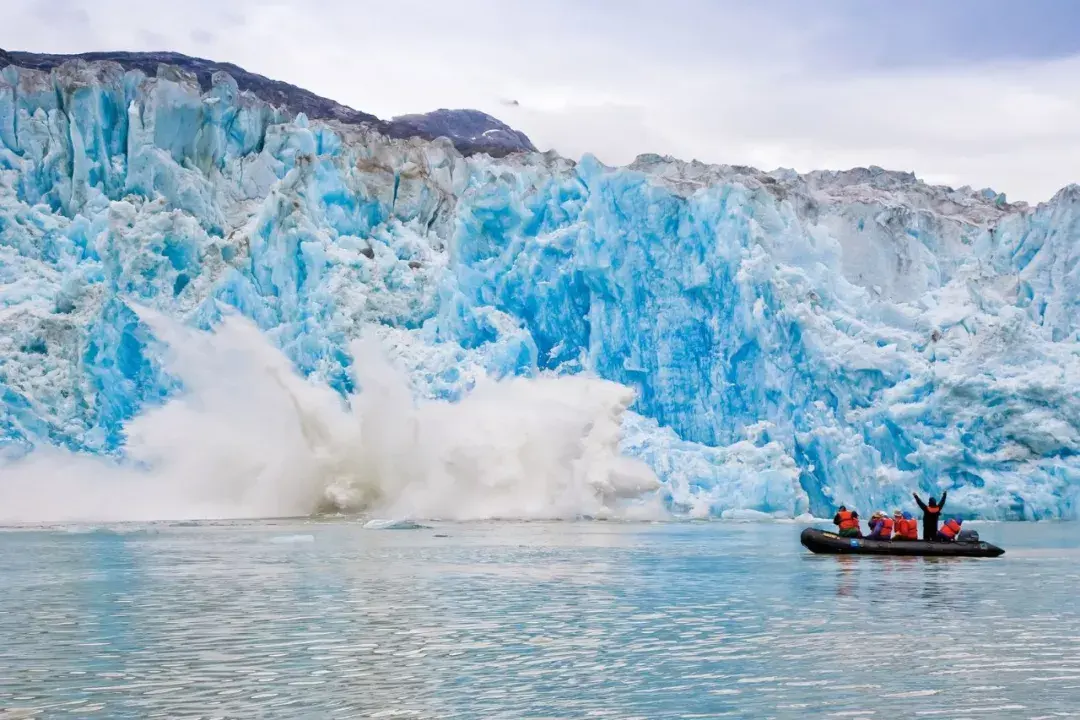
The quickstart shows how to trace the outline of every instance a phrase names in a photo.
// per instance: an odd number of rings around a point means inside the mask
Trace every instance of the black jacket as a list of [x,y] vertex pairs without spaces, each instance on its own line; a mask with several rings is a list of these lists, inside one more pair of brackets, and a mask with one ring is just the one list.
[[936,540],[940,516],[945,504],[947,495],[947,491],[943,491],[938,506],[932,511],[919,497],[916,493],[912,493],[918,505],[923,512],[922,526],[923,528],[923,540]]

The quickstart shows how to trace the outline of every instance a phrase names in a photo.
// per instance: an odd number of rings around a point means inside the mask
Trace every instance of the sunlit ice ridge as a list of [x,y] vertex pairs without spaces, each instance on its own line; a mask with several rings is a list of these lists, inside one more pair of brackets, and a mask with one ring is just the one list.
[[827,516],[841,503],[867,510],[909,506],[911,493],[949,492],[949,507],[964,517],[1015,519],[1075,518],[1080,490],[1080,345],[1077,334],[1080,187],[1070,186],[1039,207],[1011,203],[993,191],[938,187],[880,168],[798,174],[643,156],[623,169],[533,152],[462,155],[448,139],[392,138],[374,124],[319,120],[268,105],[221,72],[205,87],[192,73],[162,65],[154,76],[110,62],[71,61],[47,71],[9,65],[0,71],[0,458],[0,520],[296,513],[377,508],[416,517],[727,516]]

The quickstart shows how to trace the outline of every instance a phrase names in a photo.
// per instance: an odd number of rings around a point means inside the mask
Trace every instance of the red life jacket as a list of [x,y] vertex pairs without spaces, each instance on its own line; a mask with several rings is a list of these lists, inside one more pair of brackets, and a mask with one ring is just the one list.
[[890,517],[885,517],[880,520],[882,524],[880,535],[884,538],[891,539],[894,526],[894,522]]
[[853,512],[845,510],[839,512],[838,515],[839,519],[838,526],[840,530],[859,529],[859,524],[858,519],[853,517]]
[[918,540],[918,527],[917,522],[914,518],[908,519],[904,518],[896,521],[896,537],[908,540]]
[[954,539],[961,530],[961,526],[955,518],[951,518],[945,523],[944,523],[940,529],[940,533],[950,540]]
[[942,508],[939,506],[931,505],[928,505],[927,512],[931,514],[939,514]]

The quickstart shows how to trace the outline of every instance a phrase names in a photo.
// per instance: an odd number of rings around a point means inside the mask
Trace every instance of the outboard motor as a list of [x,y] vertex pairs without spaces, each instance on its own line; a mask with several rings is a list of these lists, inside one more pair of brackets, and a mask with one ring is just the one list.
[[964,528],[957,534],[956,542],[971,543],[979,543],[979,533],[975,530]]

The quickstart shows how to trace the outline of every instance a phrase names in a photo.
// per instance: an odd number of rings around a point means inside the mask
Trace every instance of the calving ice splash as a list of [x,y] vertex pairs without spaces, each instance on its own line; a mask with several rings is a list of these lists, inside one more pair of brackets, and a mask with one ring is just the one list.
[[621,416],[632,399],[632,391],[611,382],[580,377],[483,381],[461,402],[430,400],[415,403],[405,377],[386,360],[379,340],[368,338],[352,342],[357,386],[365,389],[345,399],[326,386],[300,377],[281,353],[248,320],[227,316],[212,335],[184,327],[144,309],[139,313],[166,347],[160,348],[164,369],[182,385],[176,396],[128,423],[123,462],[43,449],[7,466],[0,490],[0,521],[132,520],[305,515],[318,512],[372,512],[392,517],[467,519],[494,518],[654,517],[663,509],[642,496],[660,485],[648,466],[618,454]]
[[[1075,260],[1080,188],[1072,186],[1035,209],[986,191],[926,186],[910,175],[877,169],[795,174],[642,157],[625,169],[538,153],[464,157],[446,140],[391,139],[372,126],[315,121],[267,106],[222,73],[203,80],[164,65],[154,77],[110,63],[72,62],[47,72],[9,66],[0,71],[0,457],[0,496],[23,520],[55,517],[59,497],[102,515],[278,514],[379,506],[402,517],[539,517],[665,510],[678,516],[831,514],[837,506],[894,507],[916,491],[947,489],[953,509],[966,516],[1025,519],[1075,517],[1080,493],[1080,377]],[[354,342],[373,335],[389,357]],[[408,381],[392,380],[386,361],[405,371]]]

